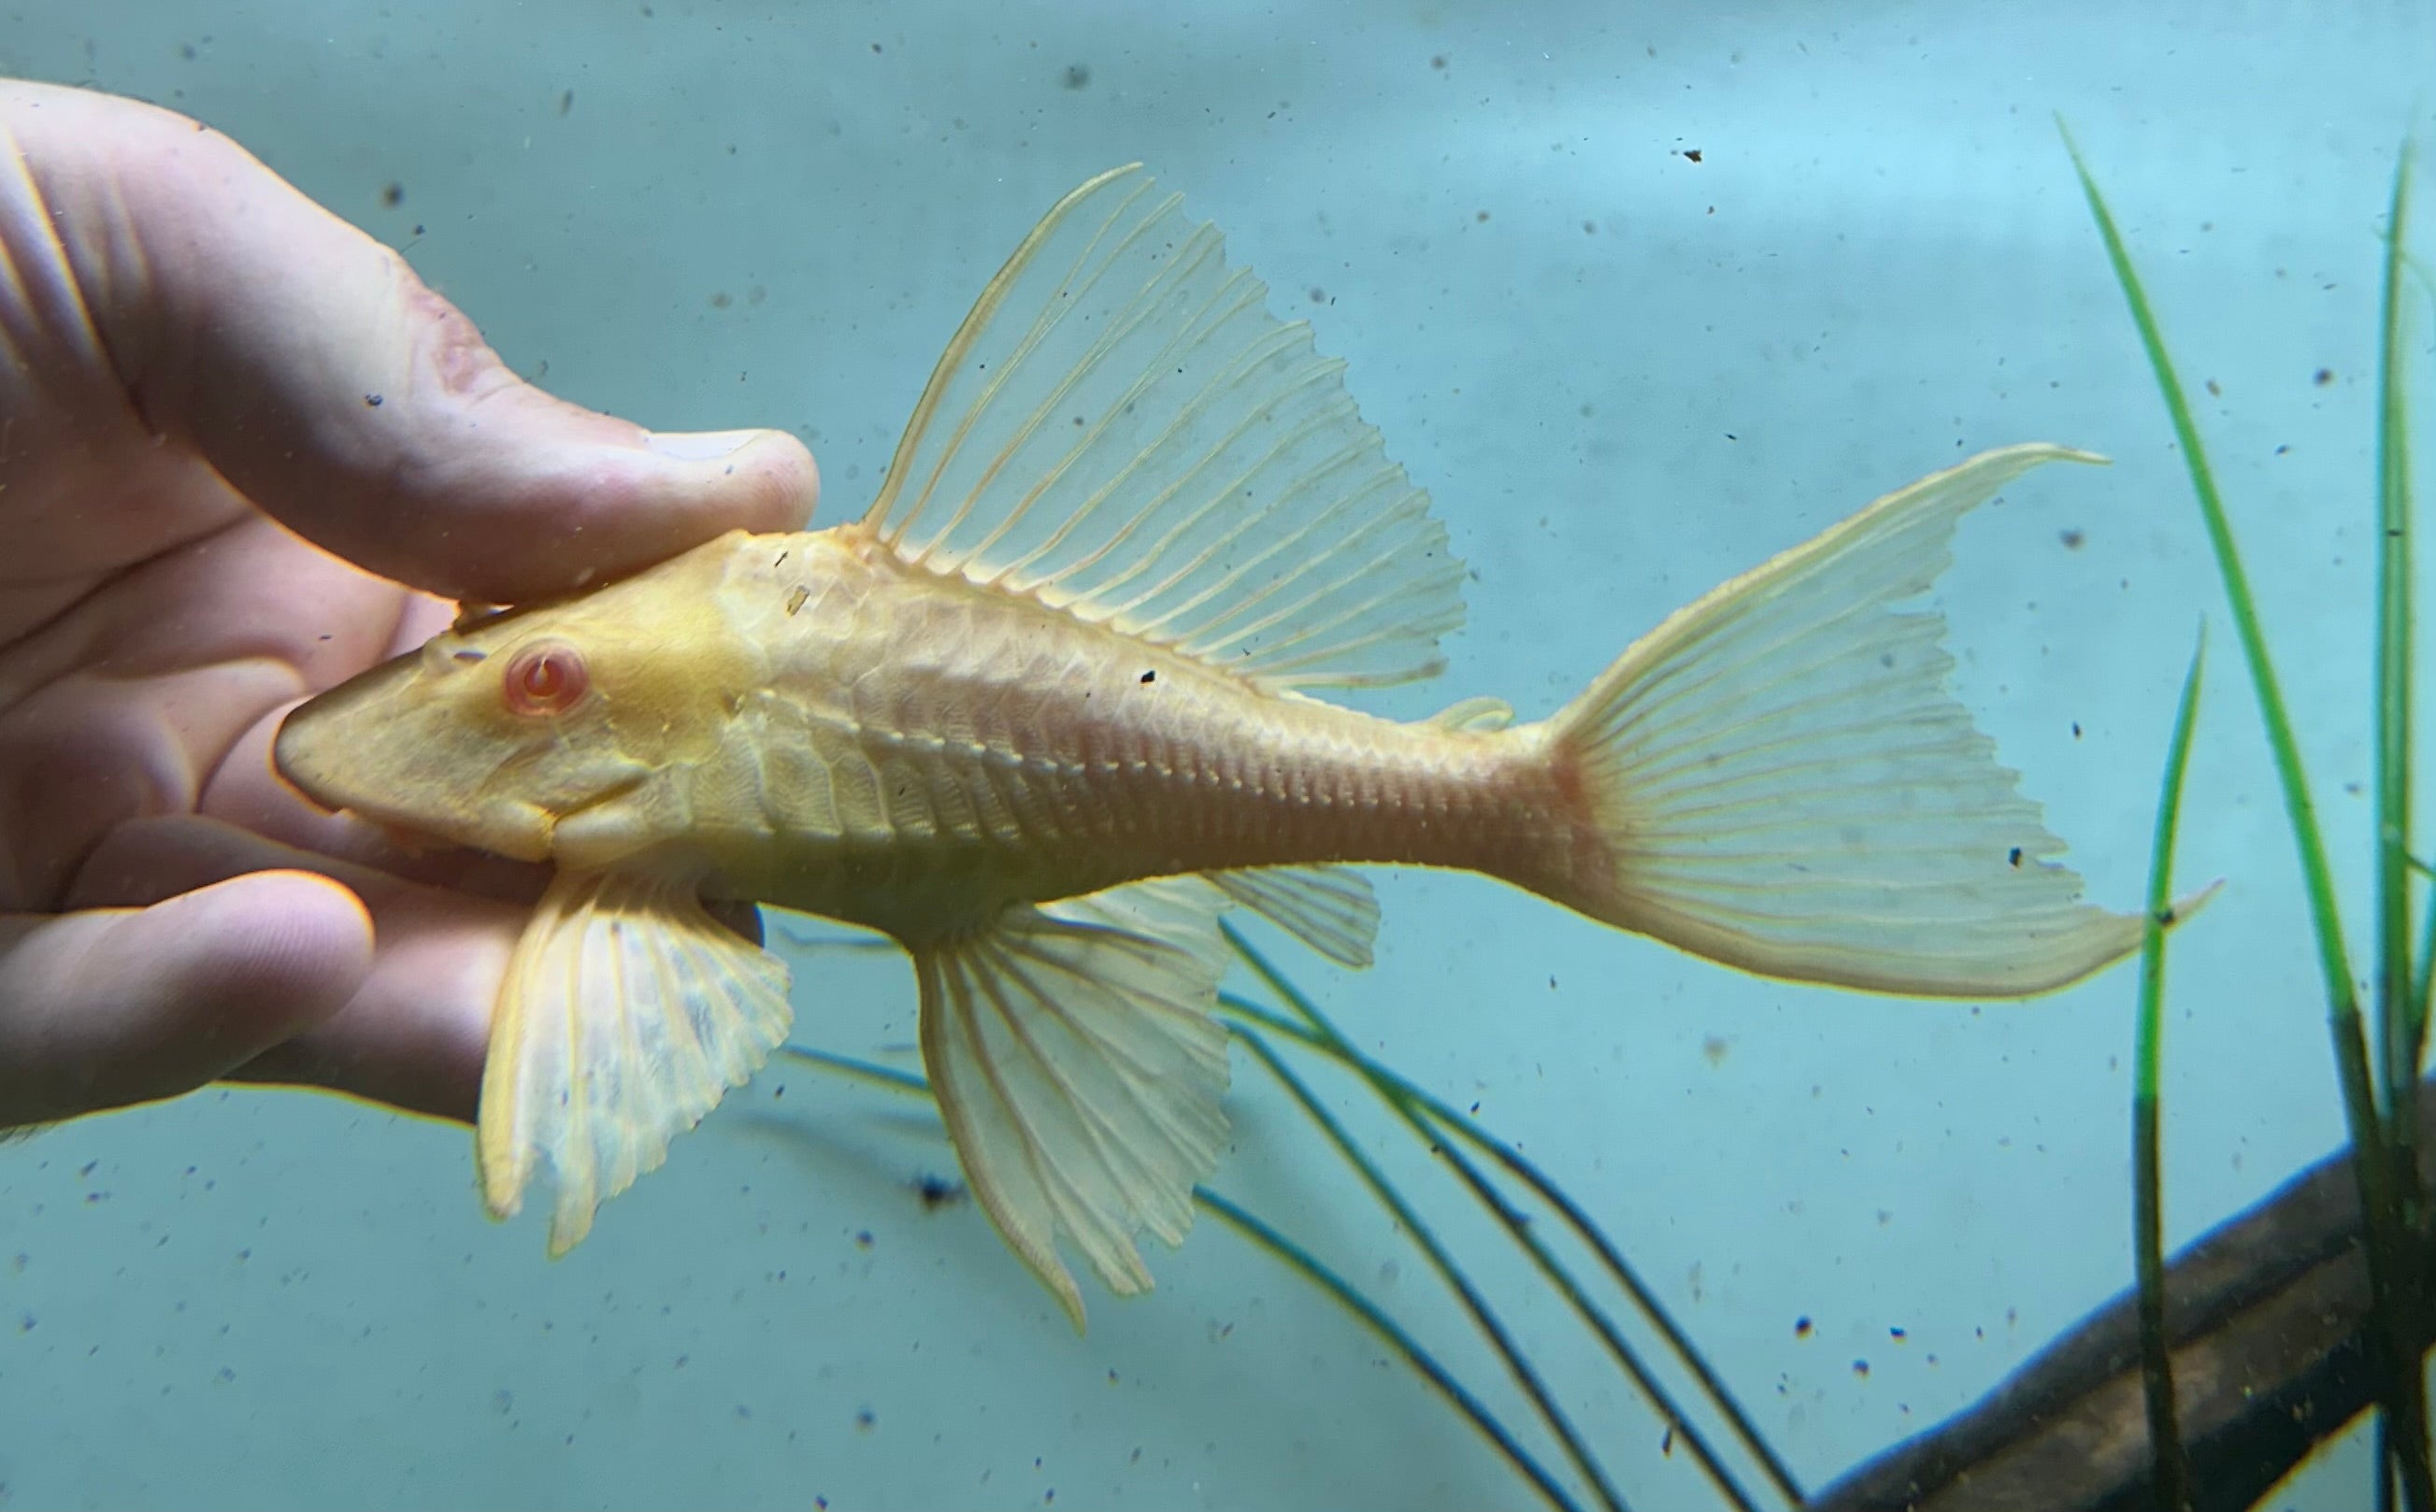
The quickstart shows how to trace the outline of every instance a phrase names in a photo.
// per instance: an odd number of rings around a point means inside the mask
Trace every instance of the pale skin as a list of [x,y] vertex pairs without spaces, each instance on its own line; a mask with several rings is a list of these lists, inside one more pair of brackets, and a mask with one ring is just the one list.
[[409,858],[362,821],[320,810],[279,781],[267,759],[272,733],[296,703],[432,635],[462,599],[514,602],[626,573],[729,530],[800,528],[818,492],[811,457],[783,432],[664,435],[567,404],[522,383],[399,256],[304,198],[226,137],[169,112],[91,93],[0,81],[0,1129],[173,1096],[218,1079],[314,1085],[453,1120],[472,1119],[493,1001],[538,878],[528,869],[457,853]]

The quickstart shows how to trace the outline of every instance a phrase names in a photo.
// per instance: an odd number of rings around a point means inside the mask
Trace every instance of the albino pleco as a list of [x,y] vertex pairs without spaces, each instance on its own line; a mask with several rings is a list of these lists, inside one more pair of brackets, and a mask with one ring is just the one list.
[[792,1024],[786,966],[711,918],[705,898],[748,899],[883,929],[914,958],[924,1060],[973,1192],[1013,1248],[1082,1323],[1062,1242],[1120,1294],[1149,1287],[1135,1234],[1179,1242],[1225,1139],[1226,1035],[1212,1016],[1225,909],[1257,912],[1347,966],[1367,964],[1378,911],[1351,861],[1455,866],[1490,874],[1596,918],[1754,973],[1902,995],[2016,999],[2062,986],[2135,949],[2142,921],[2086,905],[2054,839],[1950,692],[1940,616],[1916,602],[1946,565],[1958,517],[2039,463],[2099,459],[2046,444],[1993,450],[1910,485],[1672,615],[1550,720],[1519,725],[1496,700],[1470,700],[1421,723],[1388,722],[1306,695],[1430,677],[1463,610],[1446,534],[1299,324],[1272,319],[1259,280],[1225,264],[1219,237],[1132,167],[1098,177],[1059,202],[992,281],[939,363],[865,517],[819,533],[728,536],[583,597],[479,617],[299,709],[277,740],[279,768],[322,804],[559,868],[511,963],[497,1003],[478,1124],[481,1184],[493,1213],[513,1214],[538,1161],[555,1173],[554,1253],[768,1056]]

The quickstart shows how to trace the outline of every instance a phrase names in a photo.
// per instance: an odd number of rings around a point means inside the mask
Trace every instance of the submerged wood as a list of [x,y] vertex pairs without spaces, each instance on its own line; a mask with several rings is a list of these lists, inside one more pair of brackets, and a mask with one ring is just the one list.
[[[2235,1512],[2252,1505],[2322,1442],[2373,1404],[2375,1380],[2367,1329],[2370,1296],[2357,1188],[2346,1150],[2309,1167],[2251,1208],[2190,1243],[2168,1266],[2166,1316],[2182,1424],[2190,1451],[2194,1512]],[[2134,1293],[2127,1290],[2046,1347],[1972,1407],[1856,1468],[1809,1502],[1810,1512],[2129,1512],[2154,1506],[2141,1383]],[[2436,1138],[2436,1095],[2421,1098],[2421,1141]],[[2424,1266],[2436,1257],[2424,1234],[2416,1250]]]

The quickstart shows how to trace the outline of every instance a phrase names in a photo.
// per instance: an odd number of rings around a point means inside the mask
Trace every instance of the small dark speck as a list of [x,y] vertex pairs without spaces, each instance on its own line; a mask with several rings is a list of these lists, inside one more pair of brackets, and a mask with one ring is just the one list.
[[1738,437],[1735,433],[1728,432],[1724,433],[1725,438],[1731,442],[1734,441],[1738,441]]
[[876,1415],[872,1409],[866,1407],[858,1411],[855,1416],[855,1425],[859,1432],[870,1432],[876,1425]]
[[875,1243],[873,1234],[868,1229],[858,1231],[855,1236],[855,1242],[860,1248],[870,1249]]
[[1703,160],[1703,154],[1701,149],[1694,148],[1684,149],[1682,155],[1687,161],[1696,165],[1700,164]]
[[1146,686],[1156,683],[1157,674],[1155,669],[1145,669],[1140,676],[1140,683]]
[[573,89],[568,89],[563,92],[559,101],[557,113],[562,117],[568,115],[571,111],[575,96]]
[[1079,91],[1087,88],[1090,80],[1090,70],[1087,64],[1078,62],[1068,65],[1063,74],[1063,86],[1070,91]]
[[328,642],[334,638],[332,634],[324,634],[318,636],[318,640],[324,642]]
[[198,56],[198,51],[192,43],[184,43],[180,45],[180,56],[186,61],[194,61]]
[[1485,209],[1475,211],[1475,222],[1486,223],[1490,219],[1490,212]]
[[1890,1339],[1897,1342],[1904,1342],[1907,1337],[1907,1330],[1897,1325],[1889,1328],[1888,1331]]
[[1806,1314],[1797,1318],[1794,1327],[1795,1336],[1799,1339],[1807,1339],[1813,1331],[1813,1322]]
[[2083,737],[2083,728],[2078,721],[2071,722],[2071,731],[2074,739],[2079,739]]
[[2333,383],[2336,376],[2330,368],[2322,367],[2314,373],[2312,382],[2319,387],[2324,387]]
[[730,307],[734,303],[731,295],[724,290],[714,292],[709,302],[713,308],[724,309]]
[[2060,531],[2059,539],[2067,549],[2078,550],[2085,544],[2085,532],[2077,528],[2068,528]]
[[1870,1365],[1866,1359],[1855,1359],[1853,1364],[1853,1372],[1857,1377],[1865,1379],[1870,1375]]
[[2171,928],[2177,921],[2176,910],[2169,906],[2157,911],[2156,919],[2160,928]]
[[2022,864],[2024,853],[2020,846],[2010,847],[2008,857],[2009,864],[2017,870]]
[[392,181],[384,186],[380,193],[381,201],[385,207],[394,208],[402,203],[405,194],[402,182]]
[[1308,295],[1310,302],[1315,304],[1325,304],[1326,300],[1325,289],[1318,286],[1314,286],[1310,288]]
[[870,43],[870,51],[876,55],[881,54],[883,50],[881,43],[877,42]]
[[1662,1457],[1670,1457],[1676,1434],[1676,1425],[1670,1421],[1665,1425],[1662,1437]]
[[925,1209],[933,1211],[964,1200],[967,1190],[962,1183],[926,1172],[915,1179],[913,1186]]
[[1597,223],[1593,220],[1585,219],[1582,223],[1582,230],[1587,235],[1595,235],[1597,231]]
[[1445,70],[1448,66],[1448,57],[1442,53],[1432,57],[1430,61],[1430,66],[1435,70]]
[[2204,381],[2206,390],[2211,396],[2221,396],[2222,391],[2219,382],[2212,377]]
[[368,408],[380,408],[384,402],[384,396],[378,393],[367,393],[364,397],[364,402]]

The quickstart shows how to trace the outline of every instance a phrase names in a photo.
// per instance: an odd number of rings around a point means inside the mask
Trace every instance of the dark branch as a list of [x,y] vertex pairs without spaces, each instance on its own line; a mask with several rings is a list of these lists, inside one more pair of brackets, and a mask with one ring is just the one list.
[[[2166,1318],[2183,1427],[2191,1453],[2194,1512],[2236,1512],[2249,1507],[2323,1441],[2373,1403],[2375,1382],[2367,1330],[2369,1293],[2357,1188],[2346,1152],[2311,1166],[2262,1202],[2190,1244],[2168,1268]],[[2127,1291],[2058,1339],[1971,1408],[1855,1469],[1810,1502],[1811,1512],[2146,1512],[2154,1505],[2139,1367],[2134,1296]],[[2436,1138],[2436,1096],[2421,1099],[2422,1141]],[[2424,1238],[2416,1252],[2424,1267],[2432,1257]]]

